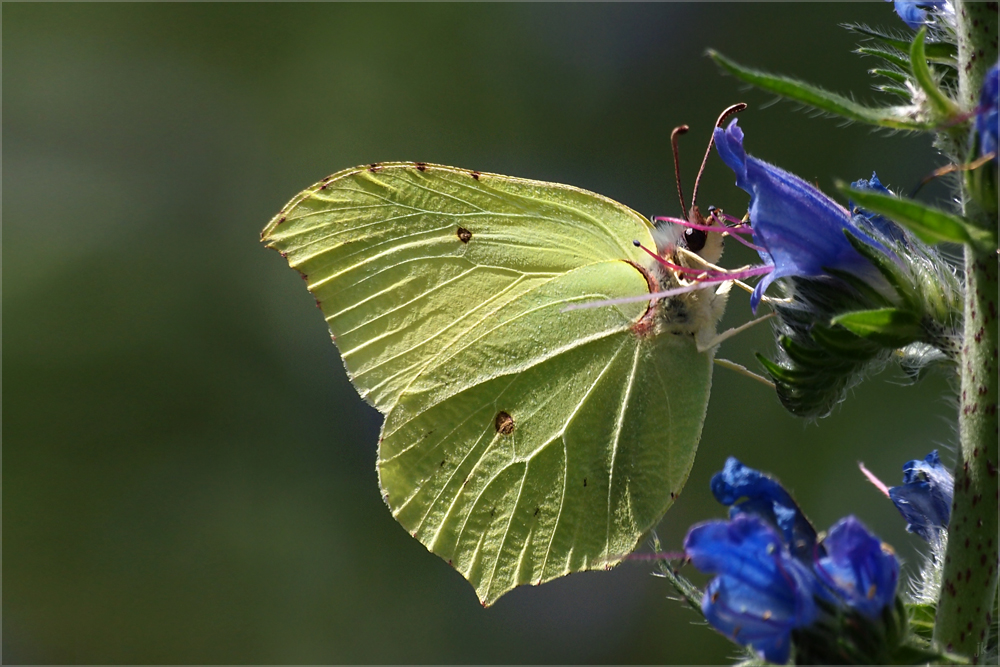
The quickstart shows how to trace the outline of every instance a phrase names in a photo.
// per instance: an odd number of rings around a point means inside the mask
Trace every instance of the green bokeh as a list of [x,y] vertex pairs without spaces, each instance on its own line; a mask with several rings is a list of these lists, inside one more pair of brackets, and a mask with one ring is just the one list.
[[[398,527],[381,501],[374,467],[379,418],[351,389],[319,313],[294,272],[256,242],[262,225],[295,193],[329,173],[364,162],[412,159],[567,183],[595,190],[651,215],[677,213],[669,154],[670,127],[688,123],[681,164],[688,190],[718,111],[737,100],[752,104],[741,118],[749,151],[831,189],[833,179],[867,177],[874,168],[889,185],[908,190],[936,166],[927,139],[815,119],[722,76],[703,54],[709,45],[741,61],[796,75],[870,99],[869,63],[847,53],[856,40],[836,24],[859,20],[905,30],[885,4],[446,5],[4,5],[5,378],[3,659],[7,662],[333,662],[600,662],[719,663],[734,653],[731,645],[695,621],[644,562],[515,591],[484,611],[467,582]],[[690,523],[723,514],[706,483],[729,454],[781,476],[820,528],[854,512],[914,565],[918,546],[894,510],[856,472],[858,458],[891,482],[904,461],[953,442],[944,378],[904,387],[890,371],[860,386],[834,415],[813,426],[788,416],[764,387],[718,369],[703,440],[689,486],[658,529],[666,548],[677,549]],[[713,158],[701,187],[701,202],[741,213],[747,200],[721,162]],[[773,349],[765,326],[724,344],[721,355],[753,366],[753,351]],[[724,324],[731,327],[750,316],[745,298],[736,295]],[[753,261],[748,254],[731,251],[727,266]]]

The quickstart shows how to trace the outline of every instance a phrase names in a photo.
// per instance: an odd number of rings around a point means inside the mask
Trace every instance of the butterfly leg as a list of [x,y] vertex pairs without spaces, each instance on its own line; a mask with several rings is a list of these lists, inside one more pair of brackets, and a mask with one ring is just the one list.
[[[745,323],[738,327],[732,328],[707,340],[703,340],[701,335],[696,337],[696,344],[699,352],[704,352],[718,345],[729,338],[746,330],[757,324],[775,316],[775,313],[772,312]],[[711,334],[710,330],[704,330],[704,333]]]
[[716,358],[713,363],[755,380],[767,386],[771,389],[775,389],[775,384],[766,378],[751,371],[745,367],[735,362],[726,359]]

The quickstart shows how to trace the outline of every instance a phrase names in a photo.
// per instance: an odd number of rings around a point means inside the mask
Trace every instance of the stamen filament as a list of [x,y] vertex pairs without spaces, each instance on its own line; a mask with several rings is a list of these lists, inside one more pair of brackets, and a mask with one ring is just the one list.
[[886,485],[877,477],[866,468],[863,463],[859,461],[858,465],[861,471],[870,482],[887,497],[890,497],[889,491]]

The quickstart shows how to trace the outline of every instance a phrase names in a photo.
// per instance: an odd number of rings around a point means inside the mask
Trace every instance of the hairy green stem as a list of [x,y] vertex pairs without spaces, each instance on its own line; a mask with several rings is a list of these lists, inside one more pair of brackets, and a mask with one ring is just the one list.
[[[997,251],[965,247],[965,282],[964,329],[961,353],[961,389],[959,411],[960,454],[955,471],[955,494],[934,633],[934,640],[945,649],[970,656],[976,662],[981,655],[996,606],[998,555],[998,434],[998,271]],[[955,5],[958,38],[959,102],[964,109],[976,109],[984,73],[997,59],[997,3],[956,0]],[[987,215],[962,191],[963,214],[968,221],[982,228],[996,228],[997,219]]]

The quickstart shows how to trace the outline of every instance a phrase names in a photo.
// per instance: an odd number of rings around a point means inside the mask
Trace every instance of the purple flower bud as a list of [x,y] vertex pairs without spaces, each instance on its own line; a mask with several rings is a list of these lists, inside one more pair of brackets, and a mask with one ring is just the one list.
[[895,597],[899,568],[899,564],[891,548],[876,537],[855,517],[848,516],[834,524],[824,542],[827,554],[817,560],[815,570],[820,580],[832,588],[845,604],[871,619],[877,619],[886,605],[891,604]]
[[[988,70],[984,80],[976,116],[976,130],[979,135],[980,143],[980,156],[992,152],[996,153],[998,145],[998,124],[1000,120],[998,116],[998,88],[1000,88],[1000,61]],[[994,154],[993,161],[997,162],[998,157]]]
[[737,175],[736,185],[751,195],[749,211],[754,243],[763,249],[759,254],[764,262],[775,268],[758,283],[751,298],[751,304],[754,311],[768,285],[776,279],[784,277],[818,278],[831,277],[830,268],[857,276],[891,298],[894,291],[877,269],[850,244],[845,231],[884,253],[892,254],[853,220],[848,210],[802,179],[746,154],[743,147],[743,133],[734,119],[725,129],[717,128],[714,135],[716,148],[721,158]]
[[917,534],[929,542],[936,540],[948,526],[954,490],[954,481],[950,472],[942,464],[938,453],[935,449],[922,460],[913,460],[906,463],[903,468],[904,473],[903,485],[888,488],[889,496],[908,523],[907,530]]
[[731,506],[730,517],[735,518],[741,514],[757,516],[778,530],[794,555],[805,562],[812,562],[816,545],[817,533],[791,496],[778,481],[759,471],[743,464],[734,457],[729,457],[721,471],[713,476],[710,486],[714,496],[722,504]]
[[781,664],[788,661],[792,630],[810,625],[816,619],[817,611],[813,596],[817,581],[808,567],[792,555],[774,529],[758,517],[741,515],[728,522],[710,521],[692,527],[685,540],[685,552],[699,570],[720,575],[712,581],[706,589],[702,604],[702,610],[710,624],[738,644],[749,645],[768,661]]
[[925,0],[916,1],[908,0],[885,0],[894,2],[894,8],[899,18],[911,28],[916,31],[928,22],[928,10],[934,10],[939,9],[949,4],[942,0],[933,0],[929,1]]

